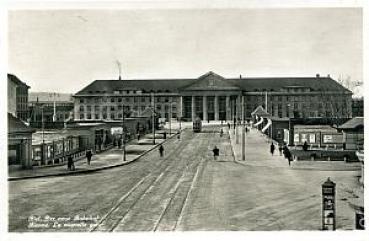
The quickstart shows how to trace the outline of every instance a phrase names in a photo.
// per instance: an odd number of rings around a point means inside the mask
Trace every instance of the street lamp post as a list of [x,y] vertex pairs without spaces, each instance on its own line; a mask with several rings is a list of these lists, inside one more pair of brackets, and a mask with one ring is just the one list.
[[153,143],[155,146],[155,99],[154,92],[152,92],[152,125],[153,139]]
[[290,110],[290,106],[292,105],[288,104],[287,107],[288,105],[288,114],[289,112],[288,117],[289,118],[288,121],[289,121],[288,126],[288,134],[289,132],[288,139],[288,145],[290,144],[291,136],[290,137],[291,133],[291,123]]
[[125,137],[125,129],[124,131],[125,123],[124,108],[123,96],[122,98],[122,138],[123,150],[122,148],[123,152],[123,162],[126,162],[126,152]]
[[244,106],[244,96],[242,96],[242,136],[241,134],[242,142],[242,159],[244,162],[245,158],[245,122],[244,113],[245,115]]

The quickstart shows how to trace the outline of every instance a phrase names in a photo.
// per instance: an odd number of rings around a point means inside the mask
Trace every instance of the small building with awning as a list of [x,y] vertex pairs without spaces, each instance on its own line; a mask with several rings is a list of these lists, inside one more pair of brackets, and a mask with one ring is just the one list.
[[337,129],[343,132],[344,145],[344,149],[349,150],[363,150],[364,144],[364,117],[355,117],[341,125],[337,127]]
[[26,125],[22,120],[16,117],[9,113],[8,114],[8,163],[9,169],[15,169],[22,168],[26,169],[28,168],[32,168],[32,134],[35,130]]

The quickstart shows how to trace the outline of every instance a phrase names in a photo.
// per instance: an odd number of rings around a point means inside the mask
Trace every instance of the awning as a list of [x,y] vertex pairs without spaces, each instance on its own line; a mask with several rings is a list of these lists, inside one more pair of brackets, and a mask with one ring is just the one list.
[[260,117],[260,120],[255,124],[254,125],[255,127],[259,125],[263,122],[263,117]]
[[267,118],[267,124],[266,125],[262,130],[263,133],[267,130],[272,123],[271,119]]

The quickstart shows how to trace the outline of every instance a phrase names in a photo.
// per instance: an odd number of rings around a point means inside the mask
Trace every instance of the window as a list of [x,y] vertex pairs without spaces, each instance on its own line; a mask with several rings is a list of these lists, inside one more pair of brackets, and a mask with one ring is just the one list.
[[84,114],[82,112],[80,115],[80,119],[84,119]]
[[111,98],[111,101],[112,103],[115,102],[115,98]]
[[84,112],[84,106],[82,104],[80,107],[80,112]]
[[92,106],[88,105],[86,107],[87,112],[91,112],[91,107]]
[[89,112],[87,115],[87,119],[91,119],[91,114]]
[[99,119],[99,114],[95,114],[95,119]]
[[120,96],[118,99],[119,104],[121,101],[122,103],[122,98]]
[[80,100],[80,103],[84,103],[84,99],[82,97]]

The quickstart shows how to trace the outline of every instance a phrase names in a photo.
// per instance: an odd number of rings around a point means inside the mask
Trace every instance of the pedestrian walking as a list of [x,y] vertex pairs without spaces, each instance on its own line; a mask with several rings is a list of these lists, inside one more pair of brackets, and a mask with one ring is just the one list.
[[86,151],[87,164],[90,165],[91,160],[92,156],[92,152],[90,149]]
[[285,157],[288,161],[289,167],[290,165],[290,164],[292,160],[291,161],[292,156],[290,151],[286,145],[285,144],[283,151]]
[[139,142],[140,138],[140,133],[138,133],[137,135],[137,139]]
[[161,145],[160,144],[159,150],[160,156],[163,157],[164,153],[164,147]]
[[306,140],[303,145],[303,150],[306,151],[308,150],[308,145]]
[[213,150],[214,160],[218,160],[217,159],[219,155],[219,149],[216,145]]
[[164,139],[166,139],[167,133],[165,132],[163,133]]
[[120,137],[118,140],[118,148],[121,149],[122,141]]
[[274,154],[275,146],[274,145],[273,140],[270,146],[270,151],[273,156]]
[[75,169],[74,163],[72,155],[69,155],[67,161],[68,170],[70,171],[74,171]]
[[232,128],[231,127],[230,123],[228,121],[227,123],[228,129]]
[[282,143],[279,143],[278,146],[280,156],[282,156],[282,152],[283,146],[282,148]]
[[220,137],[224,136],[223,135],[223,129],[221,129],[220,132]]
[[178,129],[177,134],[177,139],[180,139],[180,131]]

